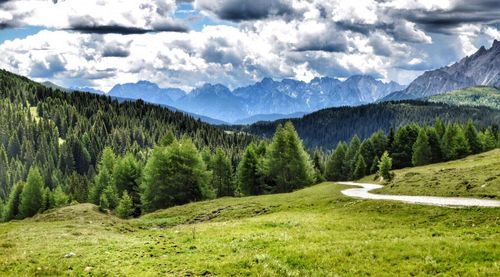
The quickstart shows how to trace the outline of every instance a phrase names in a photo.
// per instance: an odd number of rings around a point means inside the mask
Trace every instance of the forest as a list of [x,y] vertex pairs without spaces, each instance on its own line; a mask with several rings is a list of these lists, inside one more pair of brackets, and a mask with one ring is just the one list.
[[[342,107],[325,109],[306,115],[301,118],[291,119],[305,145],[310,148],[318,147],[327,150],[336,146],[338,142],[350,140],[355,134],[361,139],[366,138],[378,130],[382,130],[387,133],[392,128],[398,128],[407,124],[414,123],[422,125],[431,124],[439,117],[446,123],[466,123],[470,118],[479,128],[484,128],[500,122],[500,110],[486,107],[460,106],[451,104],[412,100],[406,101],[399,101],[376,103],[353,107]],[[231,126],[227,128],[241,130],[258,136],[267,137],[272,136],[278,124],[282,124],[287,120],[281,120],[273,122],[260,122],[247,126]]]
[[[49,209],[75,203],[95,203],[102,212],[113,213],[122,218],[136,217],[149,212],[195,201],[227,196],[238,196],[290,192],[322,181],[353,180],[375,173],[378,178],[391,179],[391,169],[453,160],[499,147],[499,130],[496,124],[484,125],[493,117],[493,113],[484,112],[486,121],[476,122],[473,117],[461,124],[438,118],[427,124],[408,123],[385,131],[382,127],[367,135],[353,135],[348,142],[341,141],[333,148],[306,148],[292,121],[278,123],[271,139],[262,139],[245,133],[224,131],[179,113],[139,101],[121,103],[108,97],[82,93],[68,93],[46,87],[5,71],[0,71],[0,108],[2,112],[0,119],[0,212],[4,221],[29,217]],[[444,114],[447,118],[454,109],[449,106]],[[432,110],[442,106],[420,105]],[[339,133],[335,128],[326,135]]]

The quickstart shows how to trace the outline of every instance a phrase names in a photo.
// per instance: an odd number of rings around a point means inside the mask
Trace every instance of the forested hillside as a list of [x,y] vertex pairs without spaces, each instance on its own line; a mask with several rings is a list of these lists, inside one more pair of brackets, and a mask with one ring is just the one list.
[[445,103],[453,105],[462,106],[483,106],[492,108],[500,110],[500,89],[493,87],[478,86],[452,91],[447,93],[431,96],[425,100],[432,102]]
[[117,154],[130,153],[139,160],[145,160],[148,156],[151,148],[170,130],[179,138],[187,134],[199,149],[206,148],[213,151],[219,146],[235,164],[245,147],[253,138],[245,134],[228,133],[178,112],[173,112],[157,106],[146,104],[142,101],[119,103],[108,97],[85,93],[68,93],[52,89],[6,71],[0,70],[0,199],[6,199],[11,189],[16,183],[26,180],[30,167],[37,167],[45,186],[53,190],[59,185],[75,200],[86,202],[88,189],[96,173],[96,165],[104,148],[108,146]]
[[[301,118],[290,120],[296,128],[305,145],[309,147],[320,147],[324,149],[331,149],[340,141],[348,141],[355,135],[363,139],[380,129],[387,133],[392,128],[396,128],[409,123],[426,124],[432,124],[439,116],[445,123],[452,122],[465,123],[468,119],[472,119],[476,126],[484,127],[500,123],[500,110],[482,107],[457,106],[439,103],[431,103],[420,101],[402,101],[371,104],[355,107],[345,107],[325,109],[305,116]],[[240,127],[240,129],[253,134],[268,137],[272,136],[277,125],[286,120],[281,121],[256,123],[247,127]]]

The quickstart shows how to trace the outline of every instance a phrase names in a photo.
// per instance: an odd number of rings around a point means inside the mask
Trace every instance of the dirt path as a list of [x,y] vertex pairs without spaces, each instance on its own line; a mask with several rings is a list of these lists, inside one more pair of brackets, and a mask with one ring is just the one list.
[[374,194],[369,191],[383,187],[382,185],[364,183],[344,182],[337,182],[338,184],[347,185],[358,186],[362,188],[355,188],[343,190],[341,191],[344,195],[356,198],[399,201],[416,204],[423,204],[441,206],[467,206],[490,207],[500,207],[500,201],[496,200],[491,200],[471,198],[451,197],[420,196],[392,195]]

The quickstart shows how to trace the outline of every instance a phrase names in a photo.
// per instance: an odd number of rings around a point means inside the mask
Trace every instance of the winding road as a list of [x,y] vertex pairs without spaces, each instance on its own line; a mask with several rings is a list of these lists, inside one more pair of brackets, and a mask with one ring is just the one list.
[[355,186],[362,187],[343,190],[341,191],[344,195],[356,198],[382,200],[389,200],[415,204],[423,204],[441,206],[455,206],[488,207],[500,207],[500,201],[496,200],[491,200],[471,198],[451,197],[420,196],[393,195],[375,194],[369,192],[372,190],[382,188],[382,185],[364,183],[346,182],[336,182],[337,184]]

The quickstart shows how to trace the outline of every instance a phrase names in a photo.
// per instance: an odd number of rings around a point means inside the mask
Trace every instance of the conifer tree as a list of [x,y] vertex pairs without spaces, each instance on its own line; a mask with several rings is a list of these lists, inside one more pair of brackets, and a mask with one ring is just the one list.
[[430,148],[431,157],[430,158],[430,162],[433,163],[441,162],[443,160],[443,156],[442,152],[440,139],[434,127],[429,127],[431,128],[427,128],[427,133],[428,141]]
[[69,201],[69,198],[67,194],[62,190],[61,186],[57,186],[54,190],[53,194],[54,202],[54,207],[61,207],[67,205]]
[[232,170],[231,165],[229,159],[226,155],[221,148],[217,148],[215,155],[212,158],[210,162],[210,169],[212,172],[212,177],[211,179],[212,183],[212,187],[216,190],[217,197],[228,196],[235,196],[235,188],[232,176]]
[[325,176],[328,181],[335,181],[346,180],[347,176],[344,174],[346,165],[346,145],[340,141],[337,146],[332,154],[331,154],[326,166],[326,171]]
[[370,174],[372,174],[376,173],[378,169],[378,165],[379,157],[377,156],[375,156],[372,162],[372,164],[370,170]]
[[142,177],[142,167],[132,154],[128,153],[123,157],[116,160],[113,170],[112,177],[112,184],[116,189],[118,195],[123,195],[124,190],[127,192],[127,196],[131,198],[133,202],[134,212],[134,216],[138,216],[141,214],[140,205],[140,185]]
[[249,195],[257,195],[266,193],[265,188],[263,182],[263,176],[259,166],[260,161],[255,149],[256,146],[252,143],[246,149],[240,162],[238,166],[237,173],[237,178],[240,189],[244,194]]
[[476,129],[472,121],[473,120],[469,120],[466,125],[465,130],[464,130],[467,141],[470,148],[471,153],[476,154],[482,151],[482,146]]
[[35,215],[42,208],[43,200],[43,194],[44,186],[42,177],[38,168],[33,166],[29,171],[27,179],[26,184],[23,189],[21,196],[21,202],[19,208],[20,214],[24,217],[30,217]]
[[291,122],[287,122],[284,127],[278,126],[267,154],[267,173],[273,182],[275,192],[288,192],[309,185],[313,183],[314,171],[308,155],[304,149],[301,141]]
[[392,159],[389,155],[388,152],[384,152],[378,164],[378,175],[382,177],[384,180],[385,181],[389,181],[392,179],[392,175],[390,171],[392,167]]
[[23,191],[25,184],[24,182],[17,182],[12,188],[10,192],[8,200],[4,208],[3,219],[5,221],[9,221],[13,219],[16,219],[21,218],[21,214],[19,208],[20,208],[21,200],[21,195]]
[[325,167],[324,160],[322,152],[318,149],[315,149],[313,153],[313,161],[312,161],[315,172],[315,179],[318,181],[323,181],[325,180],[324,175],[325,171]]
[[480,133],[479,135],[482,147],[482,151],[488,151],[493,149],[496,147],[495,142],[495,138],[491,130],[490,129],[486,129],[485,131]]
[[127,191],[124,190],[122,196],[116,209],[116,213],[118,217],[125,219],[129,218],[133,215],[135,210],[133,204],[132,198],[128,195]]
[[213,193],[208,186],[207,181],[209,174],[203,161],[199,153],[191,140],[187,138],[183,138],[180,142],[175,141],[167,147],[155,147],[151,153],[144,170],[144,178],[141,185],[142,193],[141,198],[143,207],[145,211],[153,211],[157,209],[166,208],[174,205],[178,205],[211,197],[213,197]]
[[346,176],[348,179],[352,179],[356,163],[356,154],[358,153],[361,143],[360,138],[356,135],[354,135],[351,140],[345,156],[346,164],[345,162],[346,168]]
[[412,158],[413,146],[418,136],[419,131],[419,127],[414,124],[410,124],[402,127],[397,130],[391,155],[395,168],[407,167],[412,165]]
[[414,166],[418,166],[423,165],[430,163],[431,159],[431,147],[430,147],[426,129],[425,128],[421,128],[418,135],[417,139],[413,147],[412,163]]
[[[364,176],[369,173],[370,172],[368,172],[371,167],[371,163],[375,155],[375,151],[373,143],[370,139],[365,139],[361,144],[358,152],[362,157],[365,162],[365,171],[362,176]],[[356,158],[356,165],[358,161],[358,158]]]
[[366,168],[366,164],[362,155],[360,154],[358,154],[356,158],[356,163],[355,168],[353,174],[353,178],[356,180],[361,178],[365,176]]
[[107,146],[103,151],[97,168],[99,173],[95,176],[94,181],[89,190],[89,199],[91,203],[98,205],[100,202],[100,197],[103,192],[112,182],[112,172],[114,168],[116,157],[112,149]]

